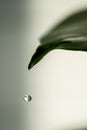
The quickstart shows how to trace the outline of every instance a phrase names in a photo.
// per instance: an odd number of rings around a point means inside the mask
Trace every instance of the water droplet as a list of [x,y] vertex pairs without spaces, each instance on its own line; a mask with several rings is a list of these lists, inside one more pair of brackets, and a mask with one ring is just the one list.
[[29,95],[25,95],[23,99],[24,99],[25,102],[30,102],[32,99],[33,98]]

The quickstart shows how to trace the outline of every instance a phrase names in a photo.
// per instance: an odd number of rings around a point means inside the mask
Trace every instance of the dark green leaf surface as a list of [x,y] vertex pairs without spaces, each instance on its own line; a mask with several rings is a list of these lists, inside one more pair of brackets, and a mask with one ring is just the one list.
[[30,63],[28,67],[28,69],[30,69],[37,63],[49,52],[54,49],[63,49],[75,51],[87,51],[87,10],[83,10],[81,11],[76,13],[71,16],[70,16],[63,21],[59,24],[54,27],[50,32],[40,39],[40,41],[41,45],[36,49],[36,51],[32,57]]

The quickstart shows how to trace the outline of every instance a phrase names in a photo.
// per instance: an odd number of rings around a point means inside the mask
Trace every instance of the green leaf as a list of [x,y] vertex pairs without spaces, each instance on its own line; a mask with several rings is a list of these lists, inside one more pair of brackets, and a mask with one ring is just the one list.
[[41,45],[39,45],[39,46],[36,50],[36,51],[32,57],[28,67],[28,69],[30,69],[37,63],[49,52],[54,49],[64,49],[74,51],[87,51],[87,10],[83,10],[81,11],[76,13],[70,16],[63,21],[61,23],[57,25],[52,29],[43,37],[40,40]]

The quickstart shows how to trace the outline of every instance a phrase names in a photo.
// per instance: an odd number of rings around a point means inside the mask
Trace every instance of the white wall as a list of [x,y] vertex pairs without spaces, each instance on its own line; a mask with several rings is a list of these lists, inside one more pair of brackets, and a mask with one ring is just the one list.
[[[85,53],[65,51],[60,51],[56,50],[52,52],[51,52],[29,72],[28,71],[28,75],[26,79],[27,84],[31,85],[27,88],[32,95],[33,98],[31,103],[29,104],[30,114],[29,113],[30,129],[32,130],[36,129],[37,130],[53,130],[71,127],[72,128],[78,127],[87,125],[86,124],[87,118],[87,110],[86,112],[87,107],[86,102],[87,94],[87,84],[86,80],[87,74],[87,70],[86,68],[87,64],[86,57],[87,59],[87,54]],[[30,31],[28,30],[29,31],[29,35],[28,39],[30,44],[30,51],[29,59],[30,59],[36,48],[39,43],[39,37],[43,35],[46,31],[50,29],[50,27],[61,20],[63,18],[73,12],[74,12],[80,8],[85,7],[87,6],[87,1],[81,0],[75,0],[77,1],[71,0],[41,0],[35,0],[37,1],[32,1],[32,5],[29,10],[30,12],[31,10],[32,18],[31,16],[32,22],[32,26]]]

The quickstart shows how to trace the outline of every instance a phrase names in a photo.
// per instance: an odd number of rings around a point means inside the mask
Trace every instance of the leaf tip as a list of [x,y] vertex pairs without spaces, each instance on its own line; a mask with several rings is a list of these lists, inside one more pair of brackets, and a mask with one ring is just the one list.
[[51,50],[49,45],[47,48],[47,45],[42,45],[44,46],[41,45],[39,46],[38,46],[35,53],[34,53],[28,66],[28,70],[29,70],[43,58],[50,50]]
[[38,46],[37,50],[36,48],[36,51],[32,57],[30,62],[28,66],[28,70],[29,70],[36,64],[41,60],[44,55],[45,50],[43,46],[39,45],[41,46]]
[[29,70],[35,65],[30,62],[28,66],[28,70]]

